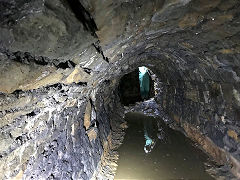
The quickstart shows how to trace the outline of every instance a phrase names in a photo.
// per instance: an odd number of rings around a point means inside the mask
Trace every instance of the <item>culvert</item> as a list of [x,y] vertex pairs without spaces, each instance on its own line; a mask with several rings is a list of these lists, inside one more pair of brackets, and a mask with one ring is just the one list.
[[[228,1],[220,0],[211,1],[197,0],[165,1],[160,0],[112,1],[75,0],[71,1],[51,0],[19,1],[15,0],[7,1],[0,0],[0,146],[0,179],[113,179],[117,168],[118,155],[116,151],[122,142],[127,125],[124,119],[124,113],[135,109],[139,111],[145,107],[144,112],[149,115],[154,114],[159,116],[170,127],[177,130],[188,137],[218,165],[209,170],[214,178],[240,179],[239,134],[240,103],[239,70],[240,47],[239,30],[239,1],[232,0]],[[140,66],[145,66],[152,70],[159,79],[157,90],[162,96],[156,96],[151,100],[140,103],[125,109],[120,102],[119,92],[118,88],[121,77],[133,71]]]

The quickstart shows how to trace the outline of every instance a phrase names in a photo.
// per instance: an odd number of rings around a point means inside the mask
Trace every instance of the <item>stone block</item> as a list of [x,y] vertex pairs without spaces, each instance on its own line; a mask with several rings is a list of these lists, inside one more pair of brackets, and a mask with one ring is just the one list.
[[94,127],[94,128],[89,129],[87,132],[88,137],[90,141],[90,142],[96,139],[98,134],[98,132],[97,128]]
[[230,130],[227,131],[228,136],[232,138],[237,142],[240,142],[238,134],[236,131],[230,129]]
[[68,75],[68,77],[64,80],[62,81],[66,84],[70,84],[74,82],[75,83],[83,82],[87,82],[89,80],[90,76],[90,75],[83,70],[83,69],[78,66],[76,66],[74,70]]
[[92,109],[90,99],[87,103],[84,116],[84,126],[87,131],[90,126],[91,124],[91,115]]

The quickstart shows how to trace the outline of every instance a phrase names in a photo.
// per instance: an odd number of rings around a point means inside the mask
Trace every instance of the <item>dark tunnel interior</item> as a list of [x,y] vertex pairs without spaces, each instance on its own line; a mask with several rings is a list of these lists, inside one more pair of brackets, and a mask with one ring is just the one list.
[[[120,100],[123,105],[127,106],[131,104],[133,105],[134,104],[137,102],[139,102],[143,101],[140,91],[139,69],[135,69],[135,70],[129,73],[124,75],[120,80],[119,87],[119,92]],[[154,82],[151,76],[151,73],[153,76],[153,74],[149,69],[149,90],[147,99],[153,98],[155,94],[154,89]]]
[[190,179],[195,176],[201,180],[212,179],[240,180],[240,30],[240,0],[0,0],[0,180],[11,179],[22,180],[94,180],[141,179],[138,175],[143,175],[145,179],[151,178],[151,174],[162,179]]

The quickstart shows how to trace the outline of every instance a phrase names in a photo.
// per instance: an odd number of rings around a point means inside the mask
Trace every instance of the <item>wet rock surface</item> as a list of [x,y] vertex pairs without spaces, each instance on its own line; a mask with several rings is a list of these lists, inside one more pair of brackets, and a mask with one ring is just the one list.
[[[121,143],[123,133],[121,129],[127,126],[119,119],[123,117],[123,109],[119,103],[118,88],[121,77],[133,71],[140,66],[146,66],[157,76],[158,94],[155,98],[156,105],[161,108],[159,112],[170,126],[177,128],[198,143],[222,168],[224,172],[232,172],[236,178],[240,178],[240,154],[239,144],[240,126],[239,122],[240,92],[239,80],[240,36],[240,22],[239,9],[240,5],[238,0],[215,0],[211,1],[203,0],[108,0],[104,1],[86,0],[73,0],[69,1],[55,0],[36,0],[32,1],[24,0],[0,0],[0,141],[0,179],[12,178],[37,179],[86,179],[95,178],[104,179],[104,172],[111,171],[102,164],[108,156],[117,159],[110,146],[111,139],[117,138],[114,147]],[[114,128],[122,127],[115,134]],[[113,178],[114,173],[110,174],[109,179]],[[104,171],[100,170],[105,167]]]
[[[5,95],[1,95],[1,112],[1,146],[0,151],[1,159],[1,169],[0,178],[4,179],[17,176],[24,179],[32,178],[33,179],[44,179],[48,178],[59,179],[87,179],[93,177],[95,171],[98,167],[102,157],[103,153],[110,145],[104,146],[104,142],[106,142],[110,133],[110,125],[108,121],[106,113],[110,114],[112,101],[106,108],[101,105],[105,104],[99,98],[103,95],[97,96],[96,100],[90,102],[84,94],[80,95],[80,92],[92,93],[86,86],[76,85],[67,86],[67,85],[56,84],[56,85],[37,90],[26,92],[15,92],[15,94]],[[85,117],[88,117],[89,123],[87,128],[84,127]],[[109,107],[108,111],[102,110]],[[98,107],[98,111],[96,111],[95,107]],[[90,104],[91,110],[88,104]]]

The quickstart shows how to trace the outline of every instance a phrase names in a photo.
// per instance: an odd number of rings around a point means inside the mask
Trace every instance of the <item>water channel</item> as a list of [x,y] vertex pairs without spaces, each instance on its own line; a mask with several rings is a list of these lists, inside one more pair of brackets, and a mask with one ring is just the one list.
[[[126,131],[125,139],[122,145],[119,149],[119,155],[118,168],[115,180],[168,180],[173,179],[171,180],[181,179],[208,180],[213,179],[205,170],[204,162],[207,162],[207,156],[201,151],[192,145],[192,142],[181,133],[168,128],[161,120],[153,117],[148,117],[141,113],[129,113],[125,115],[129,127]],[[156,143],[151,152],[147,154],[144,150],[145,141],[144,134],[145,133],[144,128],[146,125],[150,127],[150,132],[148,132]],[[159,135],[159,126],[161,128],[161,132]]]

